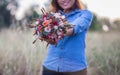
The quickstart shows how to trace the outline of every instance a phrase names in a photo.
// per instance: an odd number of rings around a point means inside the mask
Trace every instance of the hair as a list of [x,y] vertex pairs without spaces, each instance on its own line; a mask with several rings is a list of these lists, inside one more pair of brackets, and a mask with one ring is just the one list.
[[[63,12],[63,10],[59,5],[57,2],[57,0],[52,0],[50,7],[50,11],[57,12],[60,10],[62,10]],[[75,0],[75,2],[74,6],[69,9],[70,11],[76,9],[83,9],[83,7],[80,1],[81,0]]]

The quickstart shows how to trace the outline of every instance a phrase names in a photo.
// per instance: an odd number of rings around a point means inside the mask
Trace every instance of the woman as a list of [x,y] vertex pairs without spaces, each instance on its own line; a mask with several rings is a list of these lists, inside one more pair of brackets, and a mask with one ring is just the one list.
[[87,66],[85,52],[85,39],[86,33],[91,23],[93,17],[90,11],[86,10],[82,10],[82,8],[79,1],[77,0],[52,0],[51,4],[52,6],[52,11],[56,12],[60,12],[63,16],[64,14],[66,18],[70,24],[74,25],[74,27],[67,30],[67,32],[62,40],[58,41],[58,42],[57,46],[52,44],[51,43],[48,47],[48,53],[45,60],[44,59],[43,68],[43,75],[87,75]]

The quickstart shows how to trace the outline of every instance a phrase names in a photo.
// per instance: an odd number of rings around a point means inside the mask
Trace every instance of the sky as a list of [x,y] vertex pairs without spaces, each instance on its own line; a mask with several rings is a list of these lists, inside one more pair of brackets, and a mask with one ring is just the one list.
[[[27,15],[29,11],[32,6],[37,5],[40,7],[44,7],[44,4],[46,4],[48,0],[18,0],[19,7],[18,8],[15,15],[16,19],[19,20],[23,19],[25,16],[27,11]],[[39,9],[38,8],[38,10],[39,10]]]
[[[80,0],[84,3],[87,4],[89,10],[90,10],[98,15],[98,16],[103,17],[107,17],[111,19],[112,20],[117,19],[115,18],[120,18],[120,10],[119,9],[120,5],[119,0]],[[23,18],[24,16],[24,15],[25,11],[29,9],[31,5],[37,4],[41,6],[42,4],[47,2],[48,1],[50,0],[18,0],[20,5],[19,9],[17,10],[16,17],[18,20]],[[21,16],[22,14],[23,16]]]
[[94,12],[99,16],[104,17],[108,17],[112,20],[117,19],[115,18],[120,18],[120,1],[119,3],[120,0],[80,0],[84,3],[87,4],[89,10],[93,11]]

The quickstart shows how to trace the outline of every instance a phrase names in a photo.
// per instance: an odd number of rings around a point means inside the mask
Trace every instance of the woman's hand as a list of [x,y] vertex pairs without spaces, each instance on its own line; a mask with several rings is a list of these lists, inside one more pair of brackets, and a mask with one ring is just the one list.
[[66,28],[66,34],[63,35],[65,36],[71,36],[72,35],[74,30],[73,27],[71,28]]

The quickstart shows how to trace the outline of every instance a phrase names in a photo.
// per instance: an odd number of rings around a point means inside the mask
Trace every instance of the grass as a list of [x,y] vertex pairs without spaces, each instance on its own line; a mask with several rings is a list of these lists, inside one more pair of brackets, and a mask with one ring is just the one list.
[[47,49],[45,46],[45,44],[42,44],[38,41],[34,46],[32,43],[34,39],[31,33],[33,32],[21,32],[20,30],[20,32],[12,30],[3,30],[0,34],[1,38],[0,36],[0,62],[1,60],[0,65],[0,69],[3,74],[4,75],[39,75],[37,74],[40,70],[40,68],[42,61],[40,60],[43,60]]
[[[1,31],[0,32],[0,75],[39,75],[41,72],[41,65],[46,54],[47,50],[46,43],[38,41],[33,45],[32,43],[35,38],[33,37],[32,32],[33,31],[20,31],[8,29],[7,31],[6,29]],[[88,69],[89,75],[119,75],[120,73],[120,64],[119,66],[120,59],[120,43],[119,32],[110,32],[106,33],[102,32],[89,32],[87,36],[86,44],[86,50],[88,61]]]
[[[88,75],[119,75],[120,73],[120,63],[119,65],[120,59],[120,39],[118,34],[120,33],[118,32],[113,32],[109,33],[100,33],[94,34],[93,32],[93,35],[96,37],[91,37],[87,38],[90,40],[88,40],[88,45],[93,46],[90,48],[91,47],[86,47],[91,51],[87,51],[88,55],[87,53],[89,68],[89,72],[90,74]],[[91,41],[92,39],[96,40],[95,41]],[[91,34],[90,32],[89,36],[91,35]],[[91,38],[92,38],[91,40],[89,39]],[[92,44],[94,45],[89,45]]]

